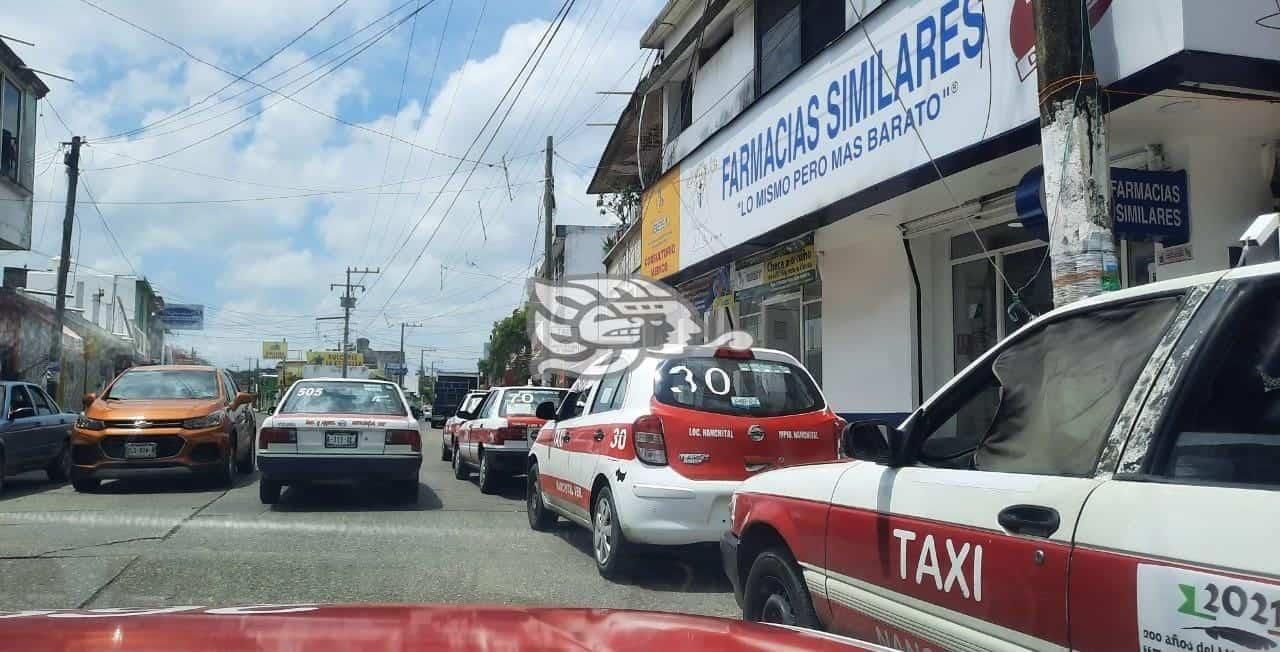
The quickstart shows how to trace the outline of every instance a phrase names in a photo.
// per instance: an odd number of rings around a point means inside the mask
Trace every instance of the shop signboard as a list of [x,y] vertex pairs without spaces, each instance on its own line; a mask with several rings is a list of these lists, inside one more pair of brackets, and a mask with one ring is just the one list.
[[656,281],[679,271],[681,224],[682,215],[679,165],[676,166],[643,193],[642,198],[641,250],[642,260],[641,272]]
[[203,330],[204,312],[204,306],[199,304],[184,304],[166,303],[160,316],[165,328],[172,330]]
[[1174,245],[1188,242],[1190,235],[1190,221],[1187,174],[1185,170],[1175,171],[1155,171],[1112,167],[1110,170],[1115,234],[1119,237],[1130,240],[1152,240]]
[[279,341],[266,341],[262,342],[262,357],[265,359],[271,359],[284,360],[287,356],[287,343],[284,339]]
[[[307,351],[307,361],[309,365],[336,366],[342,366],[342,352],[338,351]],[[347,354],[347,367],[360,366],[364,365],[362,353],[348,351]]]
[[784,243],[768,250],[743,258],[736,267],[738,271],[733,298],[738,302],[753,299],[799,287],[817,279],[817,264],[812,233]]

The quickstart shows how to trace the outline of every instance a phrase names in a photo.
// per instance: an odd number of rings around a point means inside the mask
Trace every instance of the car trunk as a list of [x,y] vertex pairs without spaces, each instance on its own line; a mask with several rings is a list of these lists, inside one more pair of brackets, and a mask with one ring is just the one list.
[[337,456],[380,455],[384,453],[387,430],[402,427],[402,419],[377,418],[366,415],[300,415],[296,426],[298,454],[307,454]]
[[741,480],[755,473],[778,467],[835,459],[838,436],[836,416],[824,409],[800,414],[766,417],[708,413],[654,402],[652,406],[654,414],[661,418],[668,461],[671,468],[687,478],[698,480]]

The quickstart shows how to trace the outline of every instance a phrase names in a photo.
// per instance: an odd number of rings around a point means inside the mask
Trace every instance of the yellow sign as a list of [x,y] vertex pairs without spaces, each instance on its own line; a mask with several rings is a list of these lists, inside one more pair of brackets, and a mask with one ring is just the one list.
[[287,356],[287,344],[285,340],[279,341],[266,341],[262,342],[262,357],[265,359],[273,359],[284,360]]
[[659,279],[679,272],[681,203],[680,196],[680,166],[676,166],[643,193],[642,200],[641,248],[642,260],[641,272],[650,278]]
[[[307,354],[307,360],[308,364],[317,365],[338,366],[342,366],[342,352],[336,351],[309,351]],[[357,352],[347,352],[347,362],[348,366],[363,366],[363,355]]]
[[792,251],[766,261],[764,272],[764,283],[770,283],[799,276],[816,268],[816,258],[813,244],[809,244],[796,251]]

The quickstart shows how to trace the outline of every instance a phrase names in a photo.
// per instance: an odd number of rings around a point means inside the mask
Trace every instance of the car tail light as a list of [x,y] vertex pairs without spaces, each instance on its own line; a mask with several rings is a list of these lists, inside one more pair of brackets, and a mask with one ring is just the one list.
[[662,422],[658,416],[646,415],[638,418],[633,424],[634,440],[634,447],[637,457],[644,462],[656,465],[667,465],[667,457]]
[[261,429],[259,436],[259,444],[260,450],[267,450],[269,444],[273,443],[282,444],[296,444],[297,438],[296,429],[290,428],[265,427]]
[[737,349],[729,347],[721,347],[716,350],[714,355],[716,358],[737,359],[754,359],[754,353],[749,349]]
[[385,440],[385,445],[410,445],[413,451],[417,452],[421,452],[421,439],[420,434],[417,430],[409,429],[395,429],[386,431]]
[[527,426],[509,426],[500,428],[495,431],[496,439],[496,443],[507,441],[526,440],[528,431]]
[[848,424],[846,420],[841,417],[835,416],[834,426],[836,457],[839,458],[845,457],[843,449],[843,433]]

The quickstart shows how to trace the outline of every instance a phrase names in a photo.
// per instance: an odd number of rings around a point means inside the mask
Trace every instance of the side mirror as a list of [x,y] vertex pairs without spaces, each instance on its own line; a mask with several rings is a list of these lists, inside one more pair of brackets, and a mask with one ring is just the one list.
[[422,409],[416,406],[410,406],[410,411],[412,415],[416,419],[420,419],[423,417],[423,413]]
[[900,462],[894,452],[900,450],[905,439],[905,435],[887,422],[879,420],[853,422],[847,426],[842,434],[841,447],[845,455],[852,458],[893,466],[901,466]]
[[551,401],[543,401],[537,406],[535,415],[536,417],[545,421],[551,421],[555,420],[557,412],[555,403]]
[[84,409],[88,409],[89,406],[95,401],[97,397],[96,393],[85,393],[82,398],[82,405]]
[[253,394],[246,392],[238,392],[234,398],[232,406],[237,407],[251,403],[255,398]]
[[20,407],[22,408],[17,408],[11,411],[10,418],[12,420],[35,417],[36,413],[35,409],[30,407]]

